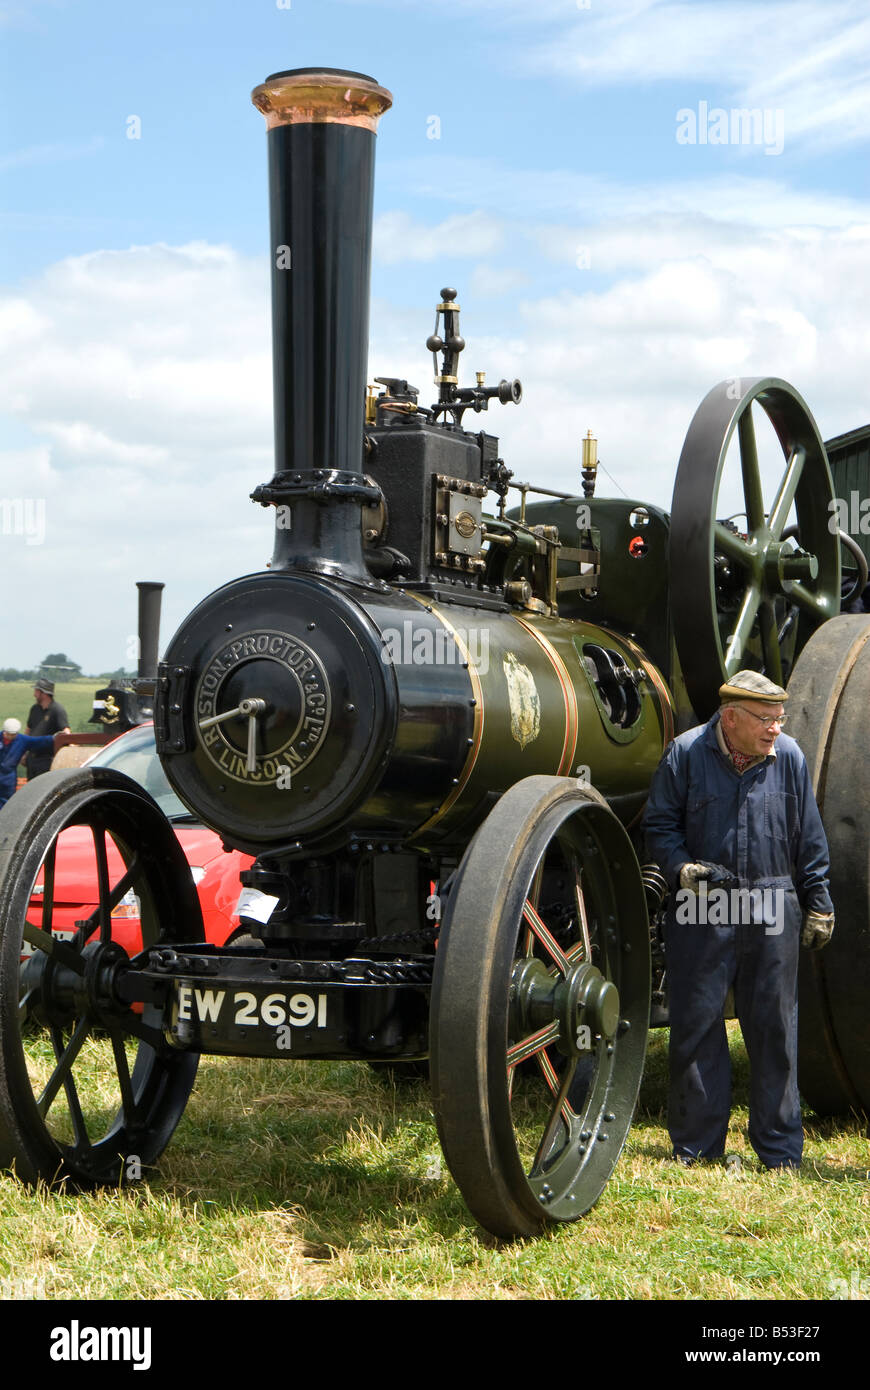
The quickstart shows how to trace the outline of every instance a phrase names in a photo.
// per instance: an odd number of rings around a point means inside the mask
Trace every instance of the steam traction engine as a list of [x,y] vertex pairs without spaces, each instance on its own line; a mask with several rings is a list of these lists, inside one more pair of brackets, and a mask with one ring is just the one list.
[[[518,403],[520,384],[459,386],[460,329],[455,290],[443,289],[428,347],[435,357],[438,400],[426,409],[408,382],[388,377],[364,400],[375,127],[391,96],[358,73],[306,69],[273,75],[252,94],[268,125],[277,472],[252,497],[276,512],[272,567],[230,582],[201,602],[170,642],[153,688],[156,744],[169,781],[192,812],[257,861],[243,877],[243,940],[220,950],[204,944],[197,896],[171,828],[143,789],[108,768],[49,773],[14,797],[0,815],[0,1160],[27,1181],[118,1182],[128,1154],[153,1164],[169,1140],[189,1095],[200,1054],[367,1059],[404,1067],[430,1059],[433,1107],[447,1162],[472,1212],[487,1229],[507,1237],[580,1216],[599,1197],[625,1140],[638,1094],[649,1018],[651,913],[657,1018],[666,1019],[656,927],[664,887],[654,865],[641,869],[638,825],[651,775],[673,731],[710,715],[723,674],[751,663],[784,680],[816,627],[791,683],[818,774],[845,752],[855,709],[827,701],[831,652],[843,669],[835,696],[868,679],[863,620],[839,619],[839,538],[827,528],[831,481],[817,429],[798,394],[778,379],[723,384],[699,408],[682,452],[672,512],[594,497],[595,441],[584,443],[584,497],[547,493],[507,511],[510,478],[493,435],[467,426],[493,402]],[[811,1050],[813,1103],[847,1108],[870,1101],[866,1031],[837,1038],[837,1013],[867,999],[867,838],[849,863],[852,900],[830,952],[852,981],[808,979],[804,987],[824,1026]],[[101,902],[70,942],[52,934],[57,843],[64,827],[92,828]],[[771,418],[786,456],[785,475],[769,510],[763,504],[753,432],[753,402]],[[714,520],[723,459],[732,435],[740,442],[747,527]],[[111,910],[132,887],[142,904],[143,951],[130,959],[112,939]],[[834,822],[846,809],[834,785],[826,809]],[[110,841],[126,865],[120,879],[109,872]],[[794,502],[798,534],[784,532]]]

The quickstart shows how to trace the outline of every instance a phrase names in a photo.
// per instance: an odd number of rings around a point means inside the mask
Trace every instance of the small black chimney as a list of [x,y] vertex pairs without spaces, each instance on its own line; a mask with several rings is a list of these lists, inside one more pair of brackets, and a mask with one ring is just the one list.
[[138,632],[139,646],[138,669],[137,673],[139,678],[156,678],[159,658],[159,639],[162,592],[165,585],[161,582],[137,581],[138,597]]
[[367,485],[361,471],[368,333],[375,134],[379,117],[393,103],[390,93],[362,74],[332,69],[299,69],[273,74],[251,94],[254,103],[267,119],[269,155],[273,352],[276,476],[252,494],[255,501],[278,506],[273,568],[298,567],[369,579],[362,556],[360,507],[379,498],[379,491]]

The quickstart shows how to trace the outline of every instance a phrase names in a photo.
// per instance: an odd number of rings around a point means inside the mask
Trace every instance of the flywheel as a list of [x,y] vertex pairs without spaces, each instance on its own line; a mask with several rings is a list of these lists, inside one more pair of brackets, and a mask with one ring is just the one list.
[[[698,719],[707,720],[718,706],[718,687],[739,669],[757,669],[784,686],[802,648],[817,627],[840,611],[840,541],[833,515],[833,485],[824,445],[809,408],[791,385],[774,377],[721,382],[704,399],[693,418],[681,453],[672,500],[669,557],[671,605],[675,643],[690,701]],[[768,503],[764,500],[753,409],[763,411],[772,425],[784,455],[785,469]],[[720,520],[718,502],[728,448],[736,434],[744,505],[736,519]],[[797,515],[797,537],[784,535],[793,505]]]

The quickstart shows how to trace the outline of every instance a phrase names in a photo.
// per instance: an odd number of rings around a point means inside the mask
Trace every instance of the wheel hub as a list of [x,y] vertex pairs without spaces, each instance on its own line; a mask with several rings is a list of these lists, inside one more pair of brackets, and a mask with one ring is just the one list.
[[791,582],[815,580],[819,572],[819,560],[815,555],[794,547],[790,541],[779,542],[771,541],[765,551],[763,572],[766,589],[776,592],[788,592]]
[[543,961],[533,956],[516,962],[512,976],[510,995],[509,1031],[512,1037],[520,1037],[557,1021],[560,1030],[555,1045],[564,1056],[575,1057],[590,1051],[596,1037],[613,1038],[619,1024],[620,1004],[617,987],[605,978],[597,967],[585,961],[578,963],[563,977],[553,976]]
[[114,987],[115,978],[122,963],[128,960],[126,952],[113,941],[104,944],[93,942],[85,946],[79,957],[83,968],[80,974],[68,964],[43,951],[37,951],[21,966],[21,993],[32,992],[31,1012],[34,1019],[44,1026],[66,1027],[75,1018],[87,1018],[94,1024],[111,1022],[127,1012],[126,1005],[119,1004]]

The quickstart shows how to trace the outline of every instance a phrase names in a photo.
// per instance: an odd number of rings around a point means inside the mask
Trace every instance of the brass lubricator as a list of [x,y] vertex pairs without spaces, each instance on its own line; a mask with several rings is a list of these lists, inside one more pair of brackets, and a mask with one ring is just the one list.
[[[563,594],[572,591],[578,591],[586,597],[593,597],[598,591],[601,559],[597,531],[587,524],[580,527],[580,544],[576,547],[563,547],[560,559],[577,564],[578,569],[576,574],[563,575],[557,582],[558,592]],[[594,495],[598,468],[597,439],[589,428],[586,435],[582,440],[582,485],[584,498],[591,499]],[[578,513],[588,508],[579,508]]]
[[598,468],[597,447],[597,440],[589,429],[586,436],[582,441],[582,482],[584,497],[591,498],[594,494]]

